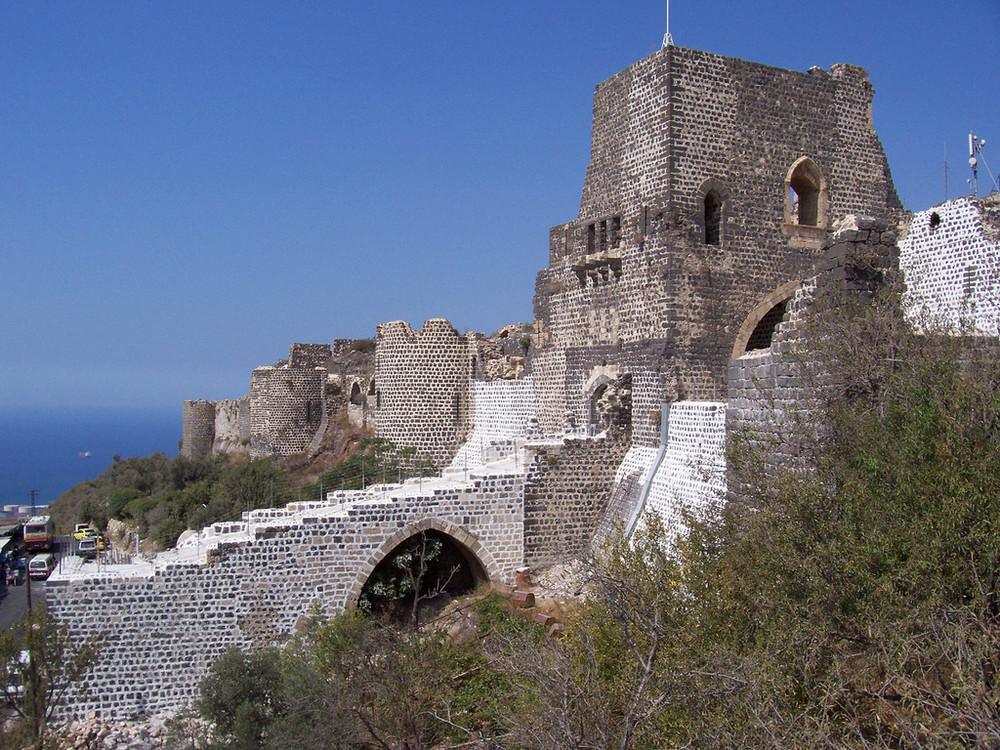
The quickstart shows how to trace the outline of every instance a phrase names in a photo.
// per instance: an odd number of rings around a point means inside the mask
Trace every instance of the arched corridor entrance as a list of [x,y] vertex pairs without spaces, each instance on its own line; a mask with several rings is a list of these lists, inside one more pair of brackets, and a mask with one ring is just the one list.
[[428,610],[436,610],[451,598],[469,593],[480,583],[489,580],[486,570],[472,551],[445,532],[431,527],[416,532],[391,549],[374,568],[361,590],[357,604],[359,608],[378,616],[418,625]]

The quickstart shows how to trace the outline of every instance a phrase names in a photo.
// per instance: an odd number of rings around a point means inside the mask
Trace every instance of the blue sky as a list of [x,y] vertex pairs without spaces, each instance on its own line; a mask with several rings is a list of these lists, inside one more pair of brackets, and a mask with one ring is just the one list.
[[[268,2],[103,1],[6,3],[0,11],[0,358],[0,407],[177,407],[184,398],[231,398],[247,392],[251,368],[285,357],[289,343],[371,336],[378,322],[446,317],[458,328],[489,332],[506,323],[530,320],[534,274],[547,263],[547,228],[576,217],[589,150],[591,99],[595,84],[659,48],[665,25],[665,2],[564,2]],[[996,61],[1000,0],[817,3],[673,0],[670,25],[675,44],[800,70],[847,61],[867,68],[876,89],[874,119],[905,206],[918,211],[943,199],[942,161],[947,148],[951,198],[966,191],[968,130],[988,140],[984,155],[995,175],[1000,167],[1000,62]]]

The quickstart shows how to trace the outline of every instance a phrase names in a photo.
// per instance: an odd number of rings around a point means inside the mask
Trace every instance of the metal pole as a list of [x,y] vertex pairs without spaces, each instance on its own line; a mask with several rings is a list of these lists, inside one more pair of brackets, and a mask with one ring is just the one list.
[[666,7],[666,32],[663,38],[661,48],[673,46],[673,42],[672,37],[670,33],[669,26],[669,0],[667,0]]

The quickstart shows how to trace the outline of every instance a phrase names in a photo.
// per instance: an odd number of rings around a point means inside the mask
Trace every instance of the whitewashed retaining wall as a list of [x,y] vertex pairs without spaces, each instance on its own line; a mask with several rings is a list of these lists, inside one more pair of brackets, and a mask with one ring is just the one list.
[[179,708],[196,697],[198,683],[212,663],[227,646],[256,647],[283,642],[314,606],[333,613],[353,604],[374,567],[400,542],[428,527],[446,533],[473,552],[491,579],[510,583],[523,558],[523,479],[510,460],[473,474],[469,482],[425,479],[359,493],[331,493],[334,502],[293,505],[285,511],[256,511],[246,524],[218,525],[145,566],[106,567],[102,573],[55,573],[46,586],[51,611],[78,638],[105,632],[108,644],[82,692],[69,700],[71,714],[79,716],[91,711],[110,719]]
[[722,402],[676,402],[670,406],[668,425],[667,451],[653,479],[645,509],[656,511],[662,517],[669,535],[676,536],[685,532],[687,528],[684,518],[685,513],[701,514],[713,502],[720,498],[725,489],[725,428],[726,404]]
[[928,321],[933,325],[949,327],[956,330],[962,327],[993,335],[997,334],[1000,321],[1000,243],[997,239],[997,228],[984,223],[983,212],[987,199],[980,201],[968,197],[953,200],[914,215],[907,236],[900,241],[900,263],[915,304],[910,310],[911,318],[918,322]]
[[[682,402],[670,404],[667,431],[667,444],[661,462],[656,466],[659,451],[654,448],[632,446],[619,468],[616,478],[616,489],[631,476],[640,486],[638,501],[646,497],[642,512],[655,511],[663,520],[669,536],[675,538],[686,531],[685,514],[700,514],[725,491],[725,424],[726,404],[722,402]],[[614,510],[622,516],[613,520],[627,527],[635,507],[624,507]],[[655,474],[650,477],[655,465]]]
[[459,450],[449,467],[449,471],[455,471],[476,468],[494,460],[501,455],[510,455],[514,448],[514,440],[522,436],[534,415],[534,393],[531,377],[519,380],[486,382],[479,381],[473,382],[473,414],[474,424],[472,434]]

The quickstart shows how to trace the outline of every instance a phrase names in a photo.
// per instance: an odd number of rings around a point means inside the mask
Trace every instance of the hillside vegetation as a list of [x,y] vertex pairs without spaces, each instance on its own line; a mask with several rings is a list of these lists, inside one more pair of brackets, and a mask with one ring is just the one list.
[[[94,480],[79,483],[61,496],[51,507],[52,516],[61,532],[71,531],[74,524],[88,522],[103,531],[111,518],[133,525],[142,539],[149,540],[155,549],[170,548],[185,529],[200,529],[218,521],[239,519],[242,513],[253,509],[284,506],[293,501],[322,499],[327,491],[337,489],[358,489],[373,483],[398,481],[428,470],[427,463],[406,450],[398,450],[388,441],[372,438],[359,439],[350,453],[335,460],[321,454],[313,463],[298,459],[283,462],[264,458],[233,457],[218,454],[212,459],[189,460],[180,455],[169,458],[160,452],[146,457],[117,459]],[[321,472],[316,468],[332,464],[333,468]]]

